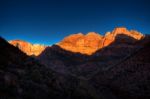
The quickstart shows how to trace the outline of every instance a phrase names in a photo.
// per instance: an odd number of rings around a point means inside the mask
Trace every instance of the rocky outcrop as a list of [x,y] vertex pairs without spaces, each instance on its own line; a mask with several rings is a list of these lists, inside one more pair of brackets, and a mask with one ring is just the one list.
[[[124,27],[117,27],[119,28],[115,28],[112,32],[108,32],[103,36],[100,35],[100,34],[93,32],[89,32],[89,33],[85,35],[81,33],[71,35],[65,38],[59,43],[58,42],[58,46],[59,46],[64,49],[70,51],[74,52],[78,52],[82,54],[85,54],[90,55],[97,51],[98,50],[103,48],[109,45],[115,41],[117,36],[120,35],[125,35],[129,37],[133,37],[131,38],[136,39],[131,42],[135,43],[133,42],[136,40],[140,40],[145,37],[144,36],[144,35],[136,31],[132,30],[130,31],[128,30]],[[128,42],[129,39],[127,38],[121,38],[121,42]]]
[[45,46],[44,45],[36,44],[32,44],[25,41],[19,40],[11,40],[13,41],[9,41],[9,43],[16,47],[17,47],[22,51],[28,55],[31,56],[31,55],[38,56],[45,48]]
[[[124,43],[128,42],[132,43],[130,42],[134,43],[138,40],[140,40],[144,38],[144,35],[143,34],[138,32],[134,30],[128,31],[130,30],[128,30],[124,27],[117,27],[119,28],[115,28],[112,32],[107,32],[104,37],[103,40],[103,45],[100,47],[102,48],[107,46],[114,42],[115,40],[119,38],[120,40],[120,42]],[[128,37],[122,36],[118,37],[120,36],[117,35],[125,35]],[[131,38],[129,37],[134,38],[132,40],[128,38]]]
[[[130,40],[132,39],[120,37],[120,42],[130,42],[135,43],[137,39],[138,40],[142,40],[140,39],[144,38],[144,35],[134,30],[129,31],[124,27],[117,27],[119,28],[115,28],[112,32],[108,32],[103,36],[95,32],[90,32],[85,35],[81,33],[75,34],[70,35],[66,37],[60,42],[57,45],[66,50],[69,51],[73,52],[78,53],[89,55],[91,55],[96,52],[96,51],[108,46],[109,45],[113,43],[117,38],[115,38],[119,35],[125,35],[134,39],[136,40]],[[17,47],[22,51],[28,55],[32,55],[36,56],[40,55],[42,51],[46,48],[45,46],[37,44],[33,44],[20,40],[11,40],[13,41],[9,41],[9,43]]]
[[74,52],[79,52],[79,53],[91,55],[93,53],[99,48],[100,44],[101,41],[103,37],[97,33],[93,32],[89,32],[89,33],[85,35],[81,33],[77,34],[74,34],[69,36],[65,38],[59,43],[58,44],[58,45],[66,50],[68,50]]
[[113,35],[115,36],[119,34],[124,34],[128,36],[135,38],[133,39],[139,40],[145,36],[141,33],[134,30],[129,30],[131,31],[128,30],[124,27],[118,27],[120,28],[115,28],[112,32]]

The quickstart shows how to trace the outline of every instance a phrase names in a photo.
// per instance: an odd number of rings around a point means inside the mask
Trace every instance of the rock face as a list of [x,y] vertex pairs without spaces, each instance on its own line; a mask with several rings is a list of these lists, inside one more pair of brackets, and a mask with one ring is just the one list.
[[140,40],[144,35],[134,30],[128,31],[130,30],[128,30],[124,27],[118,27],[120,28],[115,28],[112,32],[113,35],[115,36],[119,34],[124,34],[128,36],[132,37],[137,40]]
[[[108,32],[103,36],[95,32],[90,32],[85,35],[81,33],[75,34],[73,34],[64,38],[62,41],[57,44],[57,45],[66,50],[69,51],[77,53],[85,54],[87,55],[91,55],[95,53],[96,51],[101,49],[111,44],[116,40],[116,36],[121,35],[125,35],[129,37],[131,37],[135,40],[132,40],[130,38],[130,41],[129,40],[128,38],[121,38],[120,42],[127,42],[131,42],[134,43],[135,41],[136,40],[140,40],[144,37],[144,35],[134,30],[129,31],[124,27],[117,27],[119,28],[115,28],[112,32]],[[22,51],[28,55],[32,55],[37,56],[41,54],[41,53],[46,47],[42,45],[36,44],[31,44],[27,42],[20,40],[11,40],[13,41],[9,41],[9,43],[17,47]]]
[[59,43],[58,44],[58,45],[66,50],[74,52],[78,52],[83,54],[87,54],[90,55],[97,50],[100,46],[101,41],[103,37],[97,33],[93,32],[89,32],[88,34],[84,35],[81,33],[71,35],[65,38]]
[[14,45],[14,46],[19,48],[19,49],[25,53],[30,56],[31,55],[38,56],[45,48],[45,46],[37,44],[33,44],[20,40],[13,40],[8,42],[13,45]]
[[[118,27],[120,28],[115,28],[112,32],[108,32],[104,35],[106,36],[101,36],[100,34],[93,32],[89,32],[88,34],[84,35],[81,33],[71,35],[65,38],[59,43],[58,42],[58,46],[59,46],[64,49],[72,52],[78,52],[82,54],[85,54],[90,55],[97,51],[98,50],[107,46],[114,42],[114,39],[115,41],[117,35],[122,35],[120,34],[125,35],[131,37],[137,40],[143,39],[144,35],[136,31],[132,30],[130,31],[123,27]],[[128,39],[123,39],[122,37],[122,42],[128,42]]]

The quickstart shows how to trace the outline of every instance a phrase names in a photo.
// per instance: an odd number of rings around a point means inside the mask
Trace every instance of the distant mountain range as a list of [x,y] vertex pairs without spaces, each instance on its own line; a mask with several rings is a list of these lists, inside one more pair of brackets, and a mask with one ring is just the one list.
[[[144,35],[134,30],[129,31],[124,27],[117,27],[119,28],[115,28],[112,32],[108,32],[103,36],[95,32],[90,32],[85,35],[81,33],[73,34],[66,37],[61,41],[57,44],[55,44],[66,50],[73,52],[78,52],[82,54],[85,54],[90,55],[97,51],[98,50],[103,48],[109,45],[114,42],[115,39],[117,35],[123,34],[129,36],[128,38],[122,38],[122,42],[127,42],[134,43],[138,40],[140,40],[144,38]],[[28,55],[33,55],[38,56],[46,47],[47,46],[36,44],[31,44],[28,42],[27,42],[20,40],[11,40],[13,41],[9,41],[9,43],[15,46],[19,47],[19,49],[26,53]],[[129,37],[131,37],[136,40],[130,40],[129,42]]]
[[0,49],[2,49],[0,52],[0,92],[0,98],[9,99],[9,98],[16,99],[56,99],[121,99],[149,99],[150,97],[150,45],[150,35],[144,35],[141,33],[134,30],[128,30],[124,27],[117,27],[112,32],[108,32],[103,36],[94,32],[90,32],[85,35],[81,33],[73,34],[66,37],[58,43],[51,46],[38,45],[33,44],[20,40],[13,40],[8,42],[1,38],[0,39]]

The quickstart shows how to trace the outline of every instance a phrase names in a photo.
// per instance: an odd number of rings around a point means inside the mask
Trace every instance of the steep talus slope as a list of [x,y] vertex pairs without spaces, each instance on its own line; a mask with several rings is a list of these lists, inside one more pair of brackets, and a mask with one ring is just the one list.
[[41,53],[45,48],[46,46],[38,44],[32,44],[25,41],[19,40],[13,40],[9,41],[9,43],[15,46],[16,47],[17,47],[22,51],[28,55],[29,55],[32,56],[30,55],[37,56],[40,54],[41,54]]

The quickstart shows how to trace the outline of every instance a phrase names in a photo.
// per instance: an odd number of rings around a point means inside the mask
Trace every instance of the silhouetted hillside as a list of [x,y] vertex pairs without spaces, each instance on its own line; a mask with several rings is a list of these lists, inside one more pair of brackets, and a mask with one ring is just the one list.
[[115,95],[120,99],[149,99],[150,97],[150,38],[148,35],[143,41],[141,44],[143,45],[143,48],[139,49],[139,50],[128,57],[124,60],[116,64],[112,67],[106,70],[107,71],[100,72],[93,76],[92,80],[91,78],[91,82],[98,90],[102,87],[99,86],[104,86]]
[[45,66],[40,64],[36,59],[26,56],[26,54],[22,53],[19,49],[9,44],[2,38],[0,38],[0,87],[0,98],[3,99],[75,99],[79,98],[86,99],[90,99],[95,96],[93,96],[88,90],[89,90],[87,85],[85,84],[84,86],[84,82],[71,76],[58,73],[55,72],[50,69],[45,67]]

